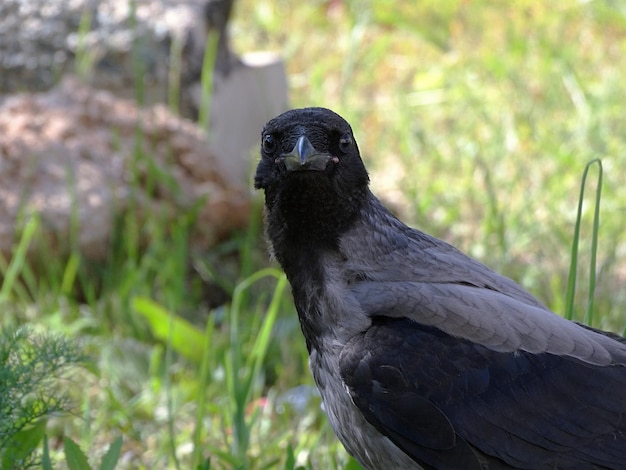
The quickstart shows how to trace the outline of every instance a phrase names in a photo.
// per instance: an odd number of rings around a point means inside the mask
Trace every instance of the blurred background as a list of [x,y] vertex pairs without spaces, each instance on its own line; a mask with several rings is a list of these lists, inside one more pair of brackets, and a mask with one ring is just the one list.
[[[523,285],[558,314],[624,335],[626,323],[626,84],[626,1],[501,2],[488,0],[418,1],[283,0],[95,1],[3,0],[0,5],[0,363],[0,468],[46,468],[359,469],[332,435],[308,370],[306,350],[285,278],[268,256],[262,228],[262,195],[251,190],[260,133],[266,120],[291,107],[322,106],[334,109],[351,123],[371,178],[372,189],[403,221],[451,243]],[[578,249],[573,251],[578,203],[582,200]],[[598,196],[601,214],[593,227]],[[568,284],[574,307],[567,302]]]

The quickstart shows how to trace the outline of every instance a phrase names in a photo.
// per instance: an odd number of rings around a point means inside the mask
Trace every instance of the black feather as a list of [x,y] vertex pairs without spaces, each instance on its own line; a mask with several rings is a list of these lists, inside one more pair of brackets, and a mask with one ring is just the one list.
[[[523,352],[500,353],[471,342],[452,337],[435,328],[423,326],[407,319],[382,318],[374,318],[372,326],[365,332],[352,338],[340,356],[341,373],[357,405],[381,432],[388,434],[404,429],[403,438],[414,445],[399,445],[421,462],[428,462],[425,457],[438,452],[448,458],[446,451],[451,447],[450,432],[456,433],[457,439],[514,468],[583,468],[585,464],[607,466],[626,461],[625,426],[626,394],[614,394],[615,390],[626,390],[626,375],[623,367],[615,366],[598,368],[567,357]],[[432,415],[445,417],[449,424],[433,419]]]

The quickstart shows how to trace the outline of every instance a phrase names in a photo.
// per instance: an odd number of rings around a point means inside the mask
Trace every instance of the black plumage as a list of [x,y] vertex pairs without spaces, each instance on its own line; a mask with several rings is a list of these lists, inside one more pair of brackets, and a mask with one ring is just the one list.
[[569,469],[626,468],[626,339],[568,321],[554,314],[513,281],[498,274],[444,242],[403,224],[368,190],[369,179],[349,124],[334,112],[320,107],[288,111],[269,122],[263,131],[261,154],[254,185],[265,191],[267,232],[273,254],[287,274],[310,356],[310,366],[331,423],[346,449],[367,469],[422,468],[451,469]]

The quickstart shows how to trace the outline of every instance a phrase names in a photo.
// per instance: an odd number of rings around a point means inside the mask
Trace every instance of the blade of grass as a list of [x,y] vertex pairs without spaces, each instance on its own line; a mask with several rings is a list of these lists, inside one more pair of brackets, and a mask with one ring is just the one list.
[[90,53],[86,39],[89,32],[92,26],[92,18],[93,10],[90,8],[85,8],[81,16],[78,28],[78,41],[76,53],[76,72],[79,78],[83,79],[87,79],[93,70],[94,58],[93,52]]
[[[286,280],[282,280],[284,276],[281,271],[275,268],[266,268],[255,273],[237,285],[234,291],[230,314],[230,347],[225,365],[229,395],[232,399],[231,404],[231,414],[230,418],[233,430],[232,452],[242,462],[246,462],[248,449],[251,424],[246,420],[246,410],[251,394],[252,388],[257,372],[255,365],[261,363],[269,340],[269,333],[273,327],[278,305],[277,300],[284,290]],[[239,328],[241,307],[247,289],[252,285],[265,277],[275,277],[278,282],[273,294],[272,309],[266,320],[266,325],[262,327],[262,338],[257,340],[253,349],[256,353],[252,359],[244,362],[243,353],[240,343],[242,339]],[[244,369],[243,364],[249,366]]]
[[598,241],[600,208],[602,184],[603,170],[601,159],[596,159],[589,164],[597,163],[598,167],[598,177],[596,189],[595,200],[593,224],[592,237],[589,282],[588,296],[587,311],[585,321],[588,325],[593,325],[594,321],[594,305],[596,281],[596,268]]
[[279,312],[280,303],[287,284],[287,277],[283,274],[279,272],[277,283],[269,306],[264,320],[260,330],[257,335],[256,340],[248,357],[248,364],[250,372],[246,386],[247,391],[251,390],[253,381],[257,374],[266,355],[271,338],[271,334],[276,321],[277,316]]
[[203,447],[201,445],[203,437],[203,431],[204,427],[203,422],[206,409],[206,391],[209,385],[210,371],[213,364],[213,355],[210,346],[212,342],[215,328],[214,316],[212,314],[207,321],[204,337],[205,339],[204,348],[204,352],[200,369],[200,380],[198,389],[199,391],[197,402],[197,406],[195,427],[193,435],[192,468],[199,468],[203,463],[201,451]]
[[61,292],[66,295],[70,294],[76,280],[80,263],[80,253],[73,250],[69,258],[65,269],[63,273],[61,288]]
[[173,396],[171,371],[173,362],[173,347],[172,343],[175,319],[175,315],[171,313],[170,316],[170,324],[168,340],[166,344],[165,363],[165,390],[166,398],[168,438],[168,444],[170,448],[170,454],[174,464],[174,467],[178,470],[182,469],[176,451],[176,444],[174,420],[175,416],[173,405]]
[[175,35],[172,40],[170,48],[170,65],[168,71],[168,107],[172,113],[178,114],[180,110],[180,99],[182,63],[183,41],[178,35]]
[[213,70],[217,55],[218,35],[217,31],[211,31],[208,35],[205,50],[201,75],[201,100],[199,112],[198,123],[201,129],[208,131],[212,91],[213,91]]
[[565,317],[571,321],[574,316],[574,297],[576,288],[576,284],[580,230],[582,215],[582,211],[586,181],[589,170],[592,165],[597,164],[599,169],[595,203],[593,227],[591,253],[590,271],[589,292],[587,311],[585,317],[585,322],[591,326],[593,323],[593,309],[594,303],[593,299],[595,290],[597,245],[597,241],[599,226],[599,216],[602,180],[602,164],[600,159],[594,159],[587,164],[583,173],[578,204],[576,220],[571,252],[569,273],[566,297],[566,306]]
[[143,41],[141,35],[137,34],[137,0],[129,0],[129,19],[130,29],[133,35],[132,46],[132,53],[133,71],[135,83],[135,98],[138,104],[142,107],[145,103],[145,85],[144,81],[145,71],[145,66],[142,60],[141,54],[142,46],[141,42]]
[[39,222],[38,217],[32,216],[27,221],[12,259],[4,275],[4,280],[0,289],[0,303],[6,301],[15,285],[18,277],[25,264],[29,247],[39,226]]

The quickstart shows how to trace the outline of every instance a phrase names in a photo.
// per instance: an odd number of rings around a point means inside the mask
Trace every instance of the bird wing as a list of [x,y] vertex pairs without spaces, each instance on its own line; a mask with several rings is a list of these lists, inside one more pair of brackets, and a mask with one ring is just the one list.
[[521,350],[533,353],[549,353],[569,356],[595,365],[626,364],[626,343],[620,342],[609,336],[567,320],[536,304],[529,304],[525,300],[494,290],[466,284],[404,281],[357,282],[350,286],[350,291],[368,317],[387,316],[399,318],[406,317],[420,324],[434,326],[446,333],[501,352],[511,352]]
[[375,316],[368,330],[353,337],[345,346],[340,357],[340,372],[354,403],[372,425],[421,465],[436,468],[481,468],[480,464],[488,464],[488,468],[619,468],[626,460],[626,368],[622,366],[596,366],[573,358],[547,353],[536,354],[524,351],[500,352],[475,342],[450,335],[437,327],[420,324],[407,318]]

